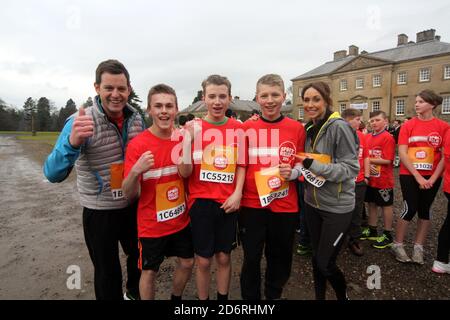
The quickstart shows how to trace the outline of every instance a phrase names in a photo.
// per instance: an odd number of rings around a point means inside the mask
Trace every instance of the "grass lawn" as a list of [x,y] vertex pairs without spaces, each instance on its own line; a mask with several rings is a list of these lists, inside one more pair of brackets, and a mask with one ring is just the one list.
[[41,141],[49,144],[53,146],[55,144],[60,132],[38,132],[37,131],[36,136],[32,136],[32,132],[14,131],[0,131],[0,134],[5,135],[14,135],[18,140],[35,141]]

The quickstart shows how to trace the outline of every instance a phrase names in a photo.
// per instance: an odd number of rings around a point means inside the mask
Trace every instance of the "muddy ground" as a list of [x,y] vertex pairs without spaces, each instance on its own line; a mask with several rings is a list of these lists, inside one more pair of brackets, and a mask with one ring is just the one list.
[[[93,270],[84,241],[82,229],[81,212],[75,182],[75,173],[62,184],[50,184],[42,175],[42,163],[52,147],[42,142],[17,141],[13,136],[0,136],[0,299],[94,299],[93,284]],[[436,250],[438,232],[446,213],[446,201],[440,191],[433,206],[433,223],[425,250],[425,265],[403,264],[396,262],[389,251],[370,248],[368,242],[364,243],[365,254],[362,258],[354,256],[346,248],[342,252],[337,262],[344,272],[349,284],[349,295],[351,299],[373,300],[388,299],[450,299],[450,275],[436,275],[430,271]],[[294,254],[292,273],[283,295],[286,299],[313,299],[313,289],[311,263],[309,257],[301,257]],[[161,267],[157,287],[157,299],[166,299],[170,297],[171,277],[175,261],[168,258]],[[232,252],[233,266],[230,299],[240,299],[239,286],[239,278],[242,255],[241,247]],[[68,289],[66,283],[70,275],[67,270],[72,265],[79,266],[81,273],[81,289]],[[378,266],[381,274],[380,289],[368,289],[367,280],[370,275],[366,270],[371,266]],[[184,295],[185,299],[195,299],[196,295],[194,275],[188,284]],[[399,213],[401,204],[401,193],[397,187],[395,197],[395,212]],[[412,237],[416,227],[412,223],[407,241],[408,252],[412,251]],[[215,286],[212,280],[210,296],[215,298]],[[329,290],[328,299],[334,299],[334,294]]]

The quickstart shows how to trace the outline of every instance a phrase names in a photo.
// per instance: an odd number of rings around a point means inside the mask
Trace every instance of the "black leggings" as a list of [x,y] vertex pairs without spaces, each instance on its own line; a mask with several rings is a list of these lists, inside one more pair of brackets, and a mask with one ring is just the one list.
[[[412,175],[400,175],[400,181],[404,204],[403,211],[399,217],[406,221],[411,221],[417,212],[419,219],[428,220],[430,219],[430,209],[441,183],[442,178],[438,178],[431,189],[420,189],[419,185],[415,179]],[[429,179],[429,176],[424,176],[425,179]]]
[[312,262],[316,300],[325,300],[326,285],[328,279],[336,294],[338,300],[346,300],[346,283],[344,275],[336,264],[336,260],[346,234],[349,229],[353,212],[344,213],[340,214],[323,211],[306,204],[305,208],[307,224],[310,232],[313,252]]
[[449,263],[450,243],[450,195],[449,193],[445,193],[446,196],[448,200],[447,213],[446,219],[445,220],[440,230],[438,238],[437,260],[444,263]]

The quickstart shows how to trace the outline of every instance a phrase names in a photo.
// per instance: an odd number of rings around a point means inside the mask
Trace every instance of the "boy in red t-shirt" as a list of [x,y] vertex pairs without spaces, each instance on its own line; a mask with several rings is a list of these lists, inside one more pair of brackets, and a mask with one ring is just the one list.
[[242,242],[244,256],[240,281],[242,299],[247,300],[261,300],[261,260],[263,252],[267,263],[265,277],[264,293],[267,300],[277,299],[281,298],[283,288],[289,277],[291,270],[295,230],[298,224],[298,198],[295,181],[301,173],[296,169],[292,169],[293,164],[300,161],[295,158],[296,154],[304,151],[305,131],[302,125],[298,122],[281,115],[281,108],[285,99],[284,84],[280,75],[268,74],[258,80],[256,88],[256,100],[261,107],[262,115],[256,120],[250,119],[244,123],[248,146],[248,156],[246,176],[242,202],[242,208],[239,219],[240,238]]
[[370,159],[365,136],[359,129],[361,122],[361,111],[356,109],[349,108],[343,111],[341,115],[343,119],[347,121],[352,128],[356,131],[359,141],[359,150],[358,157],[360,168],[359,173],[355,181],[355,208],[353,212],[351,225],[349,232],[349,241],[348,245],[351,252],[357,256],[363,256],[363,251],[362,247],[358,241],[362,234],[361,229],[361,218],[363,213],[366,190],[370,177]]
[[[376,240],[372,246],[376,248],[383,249],[392,245],[393,239],[392,233],[393,213],[393,204],[394,196],[393,189],[394,185],[393,166],[393,161],[395,157],[395,140],[386,129],[388,122],[386,113],[382,111],[375,111],[370,113],[370,118],[369,122],[374,132],[366,136],[366,141],[370,159],[370,176],[365,201],[369,203],[369,211],[368,228],[364,229],[361,239]],[[377,212],[379,207],[382,207],[384,227],[382,235],[378,238],[377,227]]]
[[231,102],[231,83],[227,78],[219,75],[211,75],[202,83],[203,91],[203,100],[206,105],[208,112],[205,118],[189,122],[186,126],[182,161],[179,166],[180,174],[184,177],[188,177],[189,200],[188,204],[192,230],[196,265],[196,282],[199,300],[209,299],[210,271],[213,255],[217,264],[216,279],[218,300],[227,300],[231,274],[231,251],[236,247],[237,210],[239,209],[245,177],[245,160],[242,153],[245,147],[245,139],[242,124],[233,119],[225,117],[225,113]]
[[150,89],[148,96],[148,106],[147,111],[152,118],[153,124],[129,143],[125,156],[123,190],[128,198],[133,199],[139,197],[137,222],[140,254],[139,261],[139,266],[142,271],[139,285],[141,299],[155,299],[155,281],[160,266],[166,256],[178,256],[178,262],[173,279],[172,300],[180,300],[186,284],[190,277],[193,265],[193,251],[192,238],[187,211],[183,180],[178,173],[179,141],[172,139],[174,131],[174,120],[178,111],[176,93],[172,88],[163,84],[159,84]]

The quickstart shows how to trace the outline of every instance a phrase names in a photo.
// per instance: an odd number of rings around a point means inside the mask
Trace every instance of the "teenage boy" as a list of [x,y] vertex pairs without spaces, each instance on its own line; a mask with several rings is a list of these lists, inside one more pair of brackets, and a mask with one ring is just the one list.
[[124,173],[123,189],[128,198],[134,199],[139,196],[138,213],[138,231],[140,255],[139,260],[139,266],[142,271],[139,285],[141,299],[149,300],[155,298],[155,282],[159,268],[165,257],[174,256],[178,257],[178,263],[173,276],[172,300],[180,300],[186,284],[190,277],[193,265],[193,255],[192,238],[187,211],[183,180],[178,174],[177,166],[178,158],[173,150],[178,147],[179,143],[176,139],[171,139],[174,129],[174,121],[178,110],[176,92],[170,87],[162,83],[151,88],[148,95],[148,105],[147,110],[153,121],[152,126],[140,134],[129,144],[126,154]]
[[[386,129],[388,122],[385,112],[381,111],[375,111],[370,113],[370,118],[369,122],[373,131],[372,133],[366,136],[366,141],[370,159],[370,174],[368,187],[366,193],[366,200],[369,204],[369,213],[368,228],[364,229],[361,239],[376,240],[372,246],[376,248],[383,249],[392,245],[393,241],[392,233],[393,213],[393,204],[394,196],[393,189],[394,185],[393,166],[393,161],[395,157],[395,140]],[[384,230],[381,236],[378,238],[377,227],[377,210],[381,206],[383,214]]]
[[[216,274],[217,300],[227,300],[229,289],[231,273],[231,251],[236,245],[237,214],[240,204],[245,176],[245,160],[242,153],[245,142],[244,132],[240,123],[233,119],[225,117],[225,113],[232,100],[231,93],[231,83],[227,78],[219,75],[212,75],[202,82],[203,92],[203,99],[208,111],[205,118],[189,122],[185,134],[189,133],[190,140],[185,137],[183,147],[183,159],[179,166],[180,174],[184,177],[190,177],[188,182],[189,200],[188,204],[192,230],[196,266],[196,282],[199,300],[209,299],[211,259],[214,255],[217,267]],[[190,141],[193,141],[192,147]]]
[[359,151],[358,155],[360,170],[355,182],[355,208],[353,212],[349,233],[349,241],[348,245],[351,252],[357,256],[363,256],[363,250],[359,240],[361,236],[361,219],[364,207],[364,201],[366,190],[370,177],[370,161],[365,136],[359,129],[361,122],[361,111],[350,108],[343,111],[341,115],[344,120],[348,122],[351,127],[355,130],[359,140]]
[[304,151],[305,132],[303,126],[298,122],[281,115],[281,108],[285,100],[284,83],[280,75],[268,74],[259,79],[256,86],[256,101],[261,106],[262,116],[256,120],[250,119],[243,124],[248,138],[248,157],[246,179],[242,202],[242,208],[239,219],[240,238],[242,242],[244,256],[240,280],[242,299],[247,300],[261,300],[261,261],[263,250],[267,264],[264,285],[264,294],[267,301],[281,298],[283,288],[289,278],[291,270],[295,230],[298,224],[298,198],[295,181],[300,174],[299,170],[291,168],[296,161],[295,154]]

